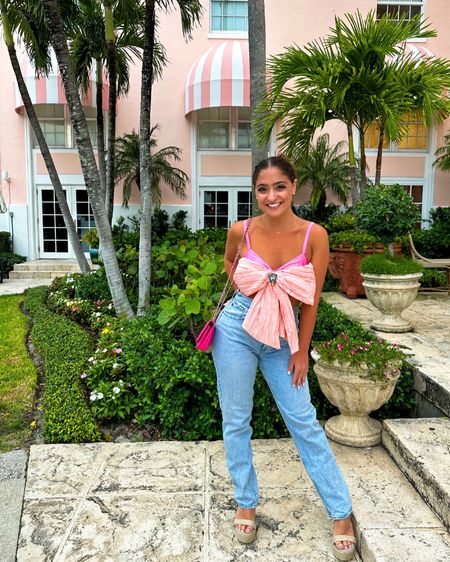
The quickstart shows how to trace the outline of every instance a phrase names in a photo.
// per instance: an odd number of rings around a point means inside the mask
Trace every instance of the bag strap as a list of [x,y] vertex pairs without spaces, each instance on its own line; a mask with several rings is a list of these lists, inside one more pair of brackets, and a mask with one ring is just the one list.
[[242,246],[243,242],[246,237],[252,221],[252,218],[249,218],[244,227],[244,233],[238,247],[238,249],[234,259],[230,273],[226,282],[224,286],[217,306],[213,318],[213,322],[216,322],[217,318],[224,303],[227,297],[229,290],[232,285],[234,274],[237,266],[238,260]]

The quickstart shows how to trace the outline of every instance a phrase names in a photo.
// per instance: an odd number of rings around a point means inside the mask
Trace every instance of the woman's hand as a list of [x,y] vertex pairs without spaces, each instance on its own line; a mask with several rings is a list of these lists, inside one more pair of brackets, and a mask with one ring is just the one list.
[[308,352],[298,351],[296,353],[292,354],[289,363],[288,370],[288,374],[292,374],[292,386],[299,388],[304,385],[307,377],[309,361],[308,356]]

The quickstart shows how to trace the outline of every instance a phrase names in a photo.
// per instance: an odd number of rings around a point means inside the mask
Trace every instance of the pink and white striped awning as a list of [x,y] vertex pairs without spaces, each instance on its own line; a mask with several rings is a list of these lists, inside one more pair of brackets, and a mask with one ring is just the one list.
[[[35,67],[25,53],[21,63],[22,72],[33,104],[67,104],[61,77],[59,71],[55,53],[52,50],[51,57],[52,68],[48,75],[36,77]],[[82,104],[86,107],[96,107],[96,86],[95,65],[90,71],[90,85],[87,95],[81,97]],[[108,94],[109,90],[108,83],[104,74],[103,83],[103,109],[108,110]],[[15,84],[16,98],[16,104],[15,108],[18,112],[23,106],[23,102],[16,82]]]
[[216,44],[197,59],[190,68],[185,87],[185,114],[204,108],[229,106],[250,107],[250,75],[248,41],[231,40]]
[[409,59],[418,63],[425,62],[428,60],[435,58],[435,55],[427,48],[421,45],[411,43],[407,42],[403,42],[403,43],[396,45],[401,49],[400,53],[394,56],[390,56],[385,59],[391,62],[396,62],[400,57],[404,57]]

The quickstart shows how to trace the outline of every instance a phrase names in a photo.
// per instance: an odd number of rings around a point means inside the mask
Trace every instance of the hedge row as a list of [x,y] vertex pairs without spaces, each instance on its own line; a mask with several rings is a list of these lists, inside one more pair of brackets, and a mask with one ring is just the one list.
[[63,316],[49,311],[45,304],[48,291],[47,287],[38,287],[27,291],[25,302],[26,308],[33,318],[32,340],[37,352],[41,355],[44,365],[45,381],[43,402],[44,416],[44,438],[47,443],[69,443],[90,442],[99,440],[100,434],[92,413],[87,402],[86,394],[81,384],[80,376],[93,350],[93,342],[89,335],[78,325]]

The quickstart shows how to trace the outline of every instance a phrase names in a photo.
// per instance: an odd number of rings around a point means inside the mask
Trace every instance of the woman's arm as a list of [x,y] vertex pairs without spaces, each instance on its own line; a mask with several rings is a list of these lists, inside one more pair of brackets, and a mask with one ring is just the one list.
[[[239,245],[242,239],[243,233],[243,221],[240,221],[233,224],[228,231],[226,244],[224,258],[224,263],[226,271],[228,276],[230,276],[233,263],[239,248]],[[236,291],[237,287],[233,281],[233,287]]]
[[313,305],[302,304],[301,309],[299,325],[299,351],[291,356],[291,360],[289,366],[289,371],[293,373],[292,385],[298,387],[304,384],[307,376],[309,360],[308,352],[316,320],[319,300],[325,278],[329,260],[329,249],[328,236],[326,230],[319,225],[315,225],[312,230],[310,236],[312,257],[310,262],[313,264],[316,280],[316,287],[314,301]]

